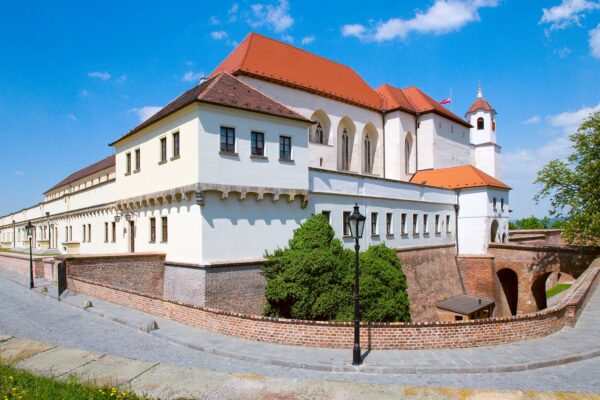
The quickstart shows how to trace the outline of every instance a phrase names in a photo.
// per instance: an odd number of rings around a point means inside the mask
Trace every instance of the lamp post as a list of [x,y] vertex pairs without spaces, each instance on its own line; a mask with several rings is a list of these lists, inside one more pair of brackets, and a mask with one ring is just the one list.
[[33,265],[32,258],[32,241],[33,229],[35,229],[32,224],[30,220],[27,225],[25,227],[27,236],[28,236],[30,248],[29,254],[30,252],[30,289],[34,289]]
[[349,224],[351,235],[355,241],[355,272],[354,295],[354,336],[353,359],[353,365],[360,365],[362,361],[361,359],[360,336],[359,289],[359,251],[360,247],[359,243],[359,239],[362,238],[366,217],[360,213],[358,205],[355,202],[354,210],[349,219]]

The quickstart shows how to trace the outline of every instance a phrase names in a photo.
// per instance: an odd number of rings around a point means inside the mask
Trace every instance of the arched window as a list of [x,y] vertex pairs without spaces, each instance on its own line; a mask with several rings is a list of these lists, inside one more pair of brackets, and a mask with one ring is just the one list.
[[349,144],[349,138],[348,133],[346,128],[343,129],[342,138],[342,170],[349,170],[350,161]]
[[411,167],[410,169],[411,164],[412,148],[412,138],[409,132],[406,136],[405,141],[405,173],[407,174],[411,173]]
[[364,163],[365,173],[372,173],[372,169],[373,165],[372,161],[371,142],[371,141],[368,135],[365,137],[364,144]]
[[483,117],[479,117],[477,120],[477,130],[483,130],[484,128],[484,121]]
[[317,143],[322,144],[324,143],[324,135],[323,128],[321,124],[321,122],[317,122],[317,125],[315,131],[315,136],[313,140],[313,141]]

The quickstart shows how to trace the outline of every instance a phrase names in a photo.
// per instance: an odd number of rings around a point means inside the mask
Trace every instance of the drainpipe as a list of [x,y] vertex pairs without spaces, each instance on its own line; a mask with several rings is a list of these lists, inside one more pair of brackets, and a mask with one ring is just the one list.
[[383,111],[383,109],[381,113],[382,125],[383,139],[382,143],[383,153],[383,178],[386,178],[386,153],[385,136],[386,138],[385,131],[385,115]]
[[420,113],[418,112],[416,113],[415,124],[415,155],[416,159],[415,172],[419,171],[419,167],[418,164],[419,160],[418,141],[418,129]]
[[460,252],[459,245],[458,226],[459,226],[458,222],[459,212],[460,207],[459,202],[460,189],[456,190],[456,204],[454,205],[455,213],[455,234],[456,250],[457,256],[458,256]]

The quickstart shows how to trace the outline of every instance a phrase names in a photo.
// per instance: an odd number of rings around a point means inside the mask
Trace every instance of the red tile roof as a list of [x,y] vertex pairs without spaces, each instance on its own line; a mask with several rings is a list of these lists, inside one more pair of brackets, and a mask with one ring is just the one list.
[[487,111],[491,111],[495,112],[495,111],[491,106],[484,98],[480,97],[478,97],[473,103],[468,110],[467,113],[473,113],[480,109]]
[[477,187],[483,187],[487,186],[511,190],[511,188],[499,180],[485,173],[472,165],[461,166],[439,169],[422,170],[415,173],[410,181],[411,183],[420,184],[448,189],[470,188]]
[[211,76],[224,71],[236,75],[243,75],[256,77],[350,103],[377,110],[382,110],[382,100],[374,90],[351,68],[295,47],[255,33],[250,33],[215,70]]
[[219,73],[182,94],[159,111],[111,144],[111,146],[187,106],[195,102],[199,102],[213,104],[256,112],[310,123],[311,121],[280,103],[270,98],[227,73]]
[[104,170],[108,169],[115,166],[115,155],[111,155],[95,163],[75,172],[64,179],[43,193],[45,194],[50,192],[61,187],[68,185],[83,178]]
[[413,86],[402,89],[394,87],[385,83],[376,89],[384,100],[384,106],[386,111],[391,111],[399,109],[415,114],[418,113],[422,114],[432,112],[440,115],[470,128],[471,126],[468,122],[452,112],[435,100],[419,89]]

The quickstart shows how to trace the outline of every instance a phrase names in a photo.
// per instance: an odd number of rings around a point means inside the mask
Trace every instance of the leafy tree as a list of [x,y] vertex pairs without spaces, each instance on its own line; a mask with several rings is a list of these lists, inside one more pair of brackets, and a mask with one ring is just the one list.
[[[315,214],[296,230],[286,249],[278,249],[272,254],[267,254],[267,260],[263,273],[267,279],[265,294],[268,303],[265,309],[265,315],[299,319],[351,321],[353,316],[354,252],[343,248],[342,244],[335,236],[333,229],[321,214]],[[410,317],[406,281],[399,262],[393,250],[382,245],[372,247],[360,255],[361,316],[364,321],[408,321]]]
[[519,229],[516,223],[511,221],[509,221],[509,230],[515,230]]
[[550,215],[558,217],[569,217],[564,224],[563,235],[569,243],[578,243],[584,245],[595,245],[600,244],[600,112],[595,112],[579,127],[578,131],[569,137],[574,151],[568,157],[566,162],[559,160],[550,161],[539,173],[535,182],[541,185],[541,189],[534,198],[538,203],[541,198],[549,198],[551,207]]
[[554,220],[551,226],[552,229],[564,229],[566,222],[566,220],[562,219],[558,219]]
[[515,224],[518,229],[542,229],[546,228],[547,218],[539,219],[532,215],[532,216],[516,220]]

